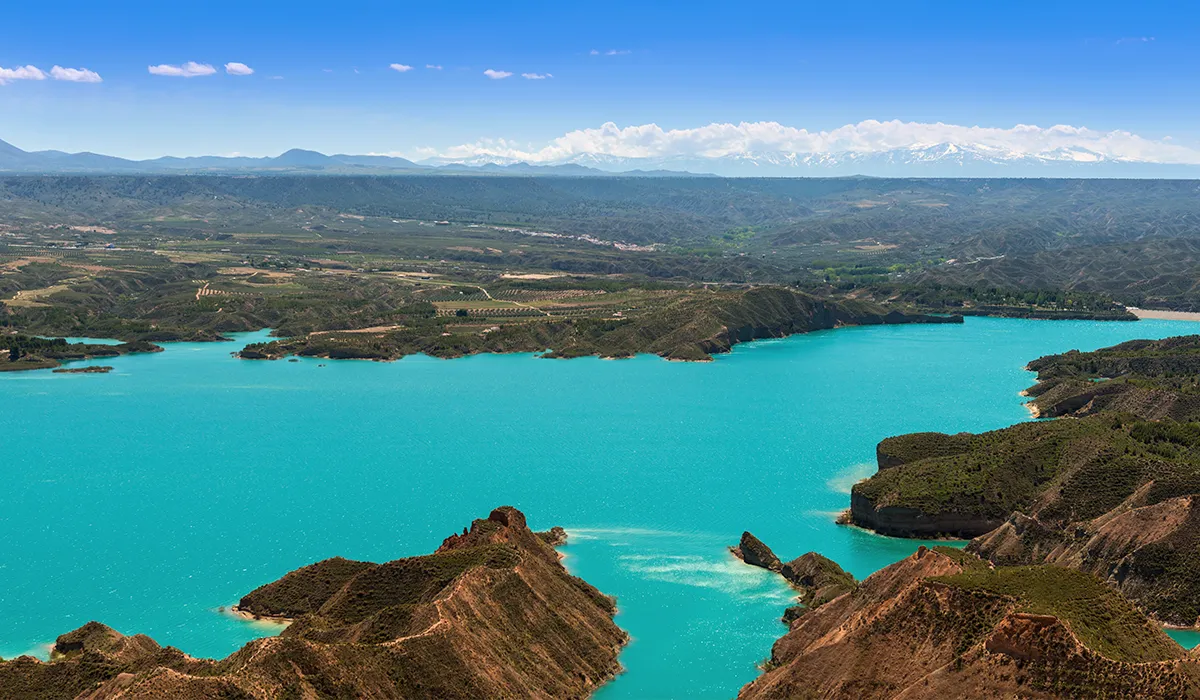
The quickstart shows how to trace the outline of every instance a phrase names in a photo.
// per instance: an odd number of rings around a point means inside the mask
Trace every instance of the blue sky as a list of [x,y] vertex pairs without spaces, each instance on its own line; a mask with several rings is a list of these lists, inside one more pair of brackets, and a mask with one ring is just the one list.
[[[688,129],[716,122],[771,122],[818,131],[874,119],[1007,127],[1019,124],[1086,126],[1100,131],[1127,130],[1145,137],[1195,145],[1200,139],[1195,114],[1200,101],[1200,11],[1181,3],[1028,3],[936,2],[840,3],[584,2],[562,3],[243,3],[11,3],[0,15],[0,69],[60,67],[93,70],[103,81],[11,80],[0,86],[0,138],[26,149],[92,150],[127,157],[211,154],[273,155],[291,147],[350,153],[439,151],[483,138],[499,138],[536,148],[568,132],[613,122],[619,126],[656,124],[665,129]],[[151,75],[149,65],[212,64],[217,74],[191,78]],[[221,66],[238,61],[255,70],[248,76],[227,75]],[[501,81],[485,77],[487,69],[514,73]],[[521,73],[553,74],[545,80],[523,79]],[[414,67],[403,74],[387,67],[393,62]]]

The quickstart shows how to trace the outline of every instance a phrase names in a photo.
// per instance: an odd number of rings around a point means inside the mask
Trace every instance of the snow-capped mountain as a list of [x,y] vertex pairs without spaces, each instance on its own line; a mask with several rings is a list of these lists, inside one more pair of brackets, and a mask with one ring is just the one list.
[[[936,143],[882,151],[853,151],[802,153],[778,151],[750,152],[713,157],[691,156],[671,156],[644,158],[628,158],[606,154],[584,153],[540,164],[547,165],[575,164],[611,173],[658,170],[729,176],[838,176],[855,175],[904,177],[1200,177],[1200,166],[1167,164],[1115,158],[1081,147],[1062,147],[1034,154],[1022,153],[983,144]],[[518,163],[517,159],[481,154],[462,160],[442,158],[421,161],[425,165],[442,166],[454,163],[476,167],[486,164],[511,165]]]
[[394,156],[330,155],[295,148],[277,157],[258,158],[206,156],[135,161],[91,153],[26,152],[0,140],[0,173],[233,173],[237,172],[371,174],[433,173],[437,172],[551,176],[603,176],[621,174],[651,176],[682,174],[763,177],[877,176],[882,177],[1143,177],[1200,178],[1200,165],[1178,165],[1113,157],[1078,146],[1062,147],[1031,154],[989,145],[942,142],[881,151],[794,152],[778,151],[748,152],[709,157],[697,155],[630,158],[601,153],[584,152],[556,160],[531,161],[483,153],[464,158],[431,158],[418,163]]

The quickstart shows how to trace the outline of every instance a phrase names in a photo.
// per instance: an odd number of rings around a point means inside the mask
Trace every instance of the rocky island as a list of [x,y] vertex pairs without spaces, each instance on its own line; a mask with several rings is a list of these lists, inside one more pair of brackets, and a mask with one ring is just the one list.
[[279,636],[255,640],[223,660],[195,659],[142,635],[127,637],[95,621],[57,638],[50,663],[24,657],[0,663],[0,686],[6,699],[81,698],[105,699],[180,698],[196,699],[355,698],[585,698],[620,669],[617,657],[628,636],[613,623],[614,603],[590,585],[567,572],[545,536],[530,530],[521,511],[505,506],[446,539],[435,553],[378,564],[334,558],[301,568],[244,596],[238,607],[244,614],[292,620]]
[[98,366],[94,365],[90,366],[77,368],[64,368],[54,369],[52,373],[59,374],[102,374],[111,372],[114,368],[110,366]]

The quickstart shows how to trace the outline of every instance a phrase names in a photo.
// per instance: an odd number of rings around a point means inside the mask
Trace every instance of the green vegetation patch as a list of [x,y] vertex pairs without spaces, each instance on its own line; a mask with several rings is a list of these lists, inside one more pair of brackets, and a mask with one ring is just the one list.
[[1019,610],[1036,614],[1052,615],[1065,622],[1086,647],[1112,660],[1130,662],[1148,662],[1178,658],[1184,655],[1183,649],[1149,621],[1130,601],[1089,574],[1054,566],[1021,566],[1023,567],[976,568],[956,575],[931,579],[969,591],[980,591],[1020,599]]
[[335,557],[292,571],[279,580],[260,587],[243,597],[239,603],[239,608],[247,612],[258,615],[293,617],[314,612],[356,575],[377,565]]
[[81,655],[75,664],[46,664],[28,657],[0,664],[0,689],[7,700],[56,700],[60,698],[71,698],[93,691],[96,687],[121,673],[123,667],[100,654],[88,653]]
[[[1150,484],[1144,504],[1200,492],[1200,424],[1140,421],[1129,415],[1105,413],[1082,419],[1027,423],[976,435],[923,433],[886,439],[879,447],[881,460],[894,459],[900,462],[855,485],[852,493],[870,500],[877,507],[910,507],[928,514],[951,513],[1005,520],[1014,510],[1031,514],[1037,502],[1036,515],[1046,525],[1094,519],[1118,506],[1143,485]],[[1054,486],[1054,498],[1038,500]]]
[[929,458],[957,455],[969,451],[972,446],[974,436],[966,433],[951,435],[935,432],[921,432],[886,438],[877,445],[877,454],[881,468],[885,468]]
[[81,343],[68,343],[64,338],[46,338],[16,334],[18,335],[0,335],[0,372],[56,367],[63,361],[89,359],[97,357],[113,357],[130,353],[162,351],[161,348],[148,341],[136,341],[114,345]]
[[509,544],[493,544],[398,560],[367,569],[356,576],[320,609],[320,616],[345,624],[354,624],[388,608],[428,602],[461,574],[473,568],[482,567],[497,569],[511,568],[520,562],[520,554]]
[[802,604],[808,608],[815,608],[841,595],[857,588],[858,583],[852,575],[844,570],[835,562],[815,552],[811,552],[783,565],[781,573],[791,583],[802,590],[800,598]]
[[976,555],[965,551],[962,548],[943,545],[938,545],[931,548],[934,551],[953,560],[967,571],[985,571],[991,569],[987,562]]
[[1168,536],[1139,549],[1129,557],[1128,566],[1131,574],[1147,581],[1155,582],[1140,597],[1141,602],[1156,613],[1162,619],[1176,624],[1193,625],[1200,619],[1200,578],[1196,572],[1200,571],[1200,515],[1192,510],[1186,524]]
[[1159,389],[1182,394],[1200,394],[1200,335],[1169,337],[1162,340],[1134,340],[1092,352],[1071,351],[1066,353],[1042,357],[1029,363],[1029,369],[1036,371],[1040,382],[1055,380],[1064,381],[1085,379],[1089,380],[1121,378],[1125,381],[1144,388]]
[[[1071,421],[1065,422],[1024,424],[977,435],[953,437],[956,449],[966,446],[967,450],[956,454],[930,457],[880,471],[869,479],[854,486],[854,493],[869,499],[877,506],[898,506],[916,508],[930,514],[949,512],[1004,519],[1013,511],[1028,509],[1041,490],[1063,471],[1079,438],[1092,435],[1103,437],[1109,433],[1106,426],[1096,421]],[[928,451],[941,452],[944,442],[924,434],[913,440],[908,453],[915,455]]]
[[852,300],[823,300],[783,287],[762,287],[743,290],[679,289],[672,293],[656,293],[615,314],[611,308],[581,309],[582,313],[600,314],[589,318],[564,317],[557,307],[550,318],[533,309],[534,318],[519,320],[497,318],[481,329],[477,315],[489,313],[483,309],[472,309],[469,319],[457,316],[429,318],[404,317],[404,327],[379,333],[317,333],[247,347],[242,356],[249,359],[277,358],[289,354],[335,358],[392,359],[419,352],[439,357],[454,357],[483,352],[534,352],[550,349],[546,357],[565,358],[584,356],[626,357],[639,353],[651,353],[675,360],[709,360],[713,353],[726,352],[736,343],[758,338],[775,337],[845,325],[918,322],[946,322],[952,319],[889,313],[874,304]]

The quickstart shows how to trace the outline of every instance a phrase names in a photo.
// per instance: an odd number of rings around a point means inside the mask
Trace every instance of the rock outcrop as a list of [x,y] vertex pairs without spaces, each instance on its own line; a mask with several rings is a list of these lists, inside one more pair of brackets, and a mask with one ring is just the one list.
[[585,698],[619,669],[617,654],[628,637],[613,622],[614,602],[563,568],[553,548],[529,528],[518,510],[502,506],[460,534],[450,536],[434,554],[379,564],[331,559],[297,570],[246,595],[237,607],[247,614],[294,620],[279,637],[257,639],[224,660],[193,659],[174,649],[161,647],[145,636],[125,637],[96,622],[60,637],[49,664],[27,657],[0,663],[0,687],[6,700],[61,697],[100,700],[156,698],[440,698]]
[[565,529],[560,526],[553,526],[550,530],[537,533],[545,542],[553,547],[558,547],[566,544],[568,540],[568,534]]
[[921,549],[917,553],[870,576],[855,589],[796,619],[774,647],[764,674],[741,690],[741,700],[800,698],[872,699],[1117,697],[1179,698],[1200,696],[1197,662],[1123,598],[1087,574],[1054,567],[1025,567],[991,570],[984,561],[950,548]]
[[729,549],[732,553],[746,563],[780,573],[783,565],[781,561],[770,548],[749,532],[743,532],[739,545]]
[[784,624],[790,624],[808,611],[855,589],[857,584],[853,576],[845,571],[833,561],[815,552],[810,552],[784,564],[769,547],[748,532],[744,532],[738,547],[730,547],[731,552],[746,563],[778,573],[799,592],[798,599],[800,604],[788,608],[783,615]]
[[862,493],[852,493],[850,515],[853,523],[884,535],[895,537],[932,539],[943,538],[969,539],[990,532],[1003,522],[1000,517],[958,512],[928,512],[920,508],[895,505],[882,504]]
[[783,565],[780,574],[801,592],[800,601],[807,609],[812,609],[854,590],[858,584],[852,575],[845,571],[835,562],[815,552],[809,552]]

